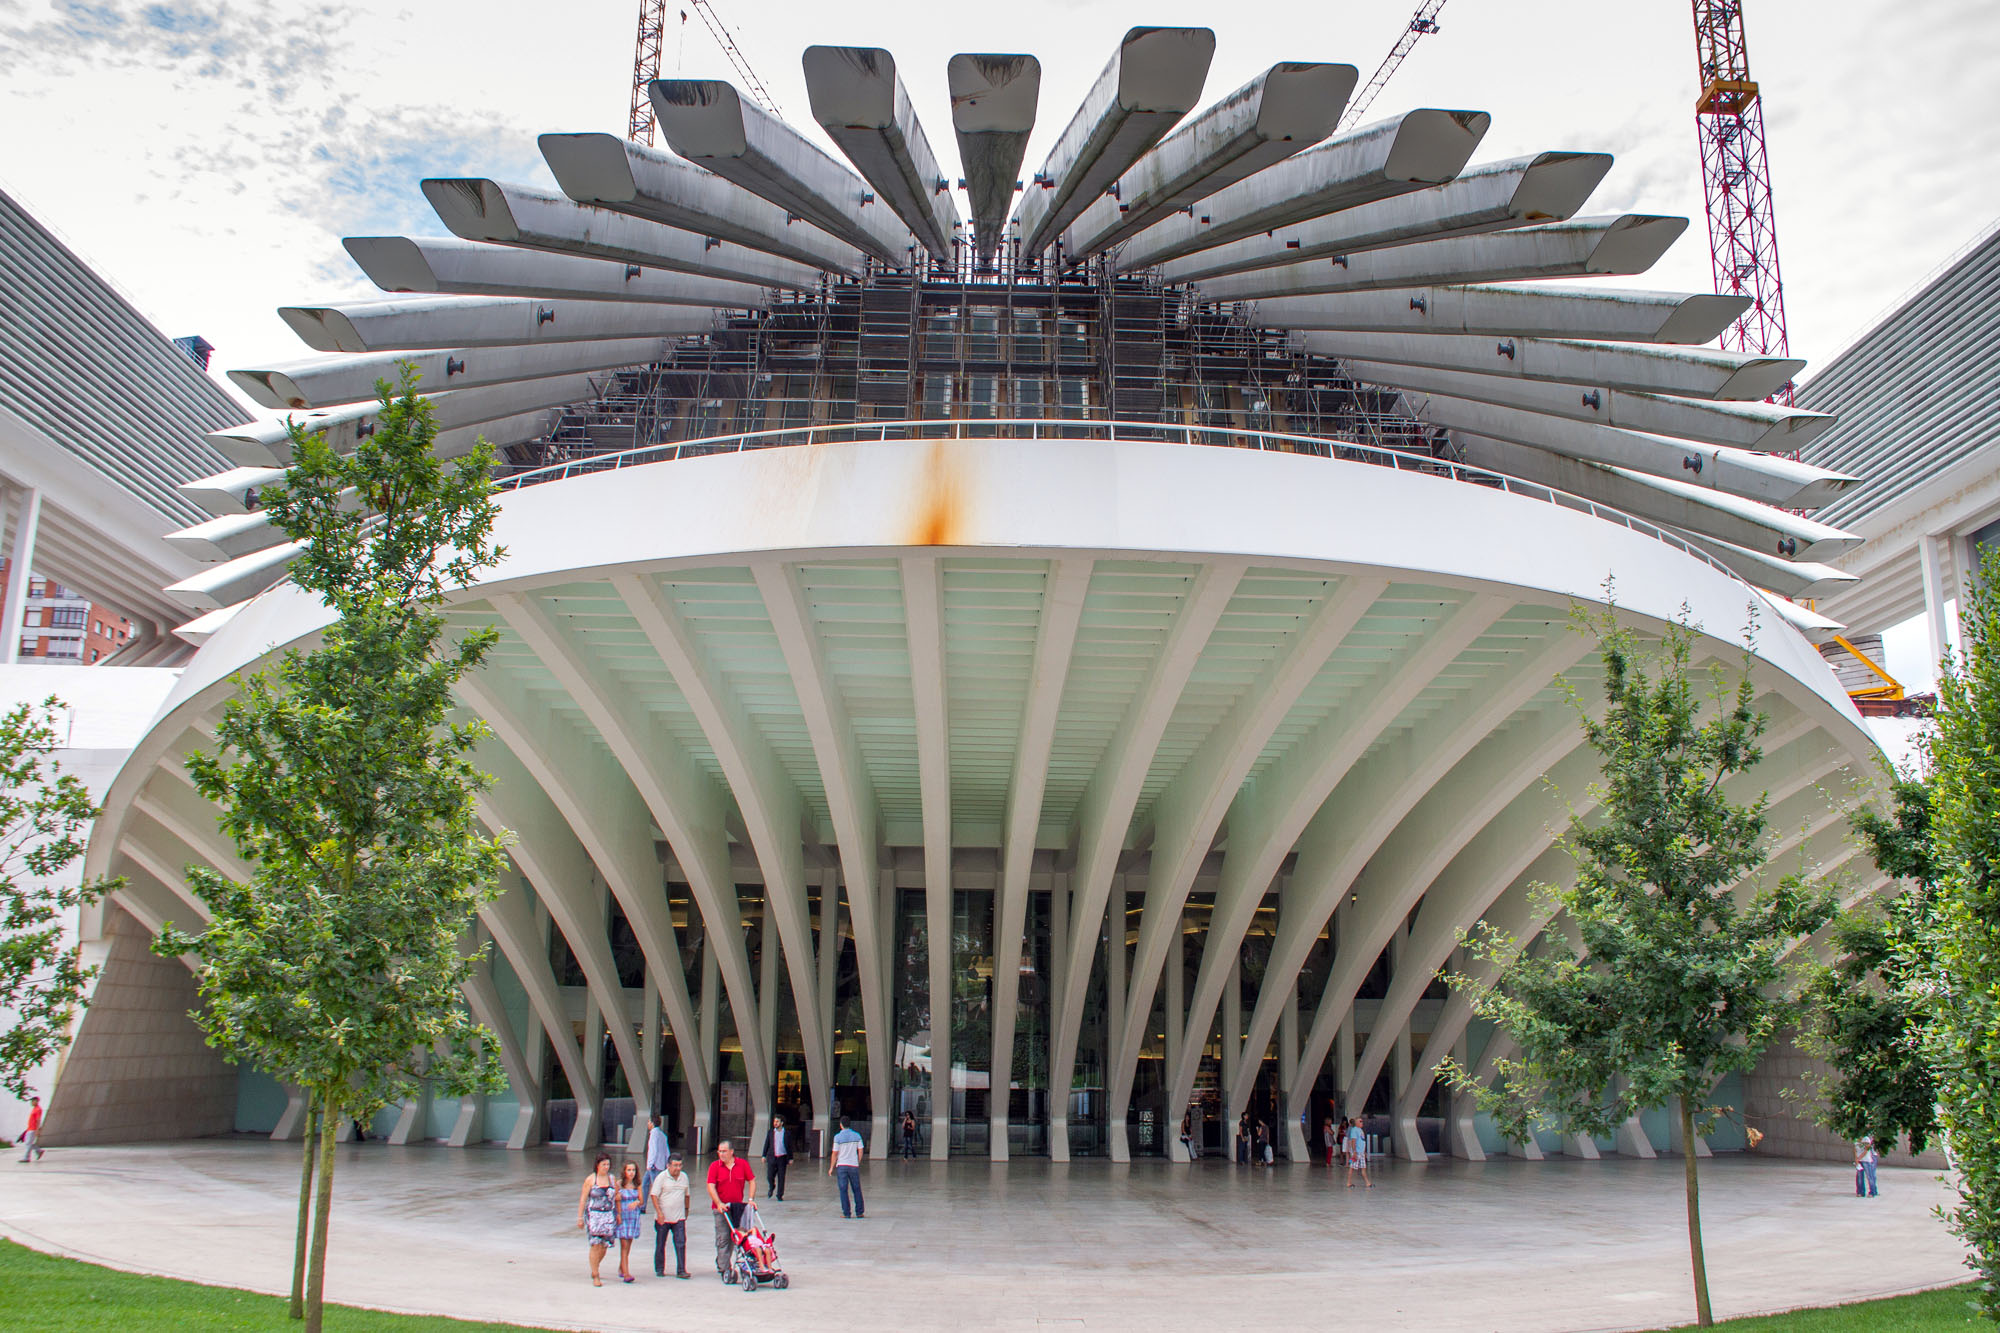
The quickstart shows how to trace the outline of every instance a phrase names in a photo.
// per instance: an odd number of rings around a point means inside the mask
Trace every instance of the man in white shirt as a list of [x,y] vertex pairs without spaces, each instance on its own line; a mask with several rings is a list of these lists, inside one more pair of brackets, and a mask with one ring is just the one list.
[[772,1199],[781,1201],[784,1196],[785,1181],[791,1153],[791,1142],[785,1121],[782,1116],[775,1116],[766,1142],[765,1155],[767,1166],[767,1190]]
[[[865,1150],[863,1138],[850,1127],[848,1118],[844,1116],[839,1120],[840,1128],[833,1141],[829,1175],[836,1177],[843,1217],[861,1218],[865,1215],[860,1176],[860,1169]],[[850,1194],[852,1210],[850,1215]]]
[[664,1171],[669,1160],[670,1146],[668,1137],[663,1128],[661,1115],[655,1114],[650,1117],[642,1189],[649,1192],[654,1181],[660,1172]]
[[672,1153],[650,1187],[649,1197],[654,1217],[655,1241],[655,1276],[664,1278],[665,1247],[670,1236],[673,1242],[677,1265],[676,1278],[689,1279],[685,1261],[686,1226],[691,1190],[690,1179],[683,1173],[681,1155]]

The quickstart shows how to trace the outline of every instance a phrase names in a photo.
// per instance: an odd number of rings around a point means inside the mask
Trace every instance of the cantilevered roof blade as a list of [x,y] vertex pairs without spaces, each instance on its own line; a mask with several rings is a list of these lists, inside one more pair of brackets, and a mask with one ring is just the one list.
[[1012,198],[1018,187],[1027,141],[1036,121],[1040,74],[1039,62],[1030,54],[955,54],[946,66],[954,129],[979,254],[987,257],[1002,243]]
[[1025,254],[1035,254],[1053,244],[1065,228],[1198,104],[1215,46],[1215,35],[1209,28],[1134,28],[1128,31],[1026,191],[1016,214]]
[[715,309],[601,302],[540,301],[517,298],[432,296],[314,306],[281,307],[277,313],[311,349],[323,352],[365,353],[391,350],[555,343],[639,337],[666,337],[705,333],[716,326]]
[[395,380],[403,363],[413,363],[425,388],[442,389],[488,385],[651,363],[660,357],[664,344],[658,339],[630,339],[542,346],[470,348],[323,357],[273,366],[229,371],[229,379],[262,407],[304,409],[374,400],[377,380]]
[[342,244],[369,279],[385,292],[496,296],[633,302],[759,310],[770,303],[768,288],[743,282],[646,269],[640,265],[518,249],[450,238],[348,237]]
[[1352,65],[1284,62],[1274,66],[1170,135],[1118,179],[1111,191],[1088,205],[1067,231],[1063,241],[1068,252],[1085,256],[1115,245],[1174,212],[1316,144],[1332,133],[1359,74]]
[[804,51],[802,63],[814,117],[872,188],[929,251],[940,259],[948,259],[954,232],[961,223],[951,192],[896,69],[893,54],[881,48],[813,46]]
[[1745,402],[1766,399],[1804,370],[1804,361],[1708,348],[1515,337],[1496,338],[1472,335],[1332,332],[1298,334],[1298,345],[1308,352],[1345,358],[1560,384],[1600,384],[1615,389],[1683,397]]
[[548,133],[537,139],[544,157],[563,192],[573,200],[788,258],[817,268],[857,276],[866,261],[860,250],[728,180],[645,145],[603,133]]
[[1699,344],[1713,340],[1751,305],[1750,298],[1726,295],[1520,285],[1408,287],[1372,292],[1290,297],[1248,303],[1245,322],[1255,328],[1534,336],[1547,338]]
[[887,205],[876,201],[862,180],[780,120],[742,98],[733,86],[721,80],[661,79],[648,85],[659,127],[674,152],[892,265],[907,266],[912,237]]
[[1145,267],[1285,225],[1415,191],[1451,180],[1464,168],[1491,121],[1485,112],[1422,109],[1357,129],[1283,161],[1196,204],[1187,215],[1171,216],[1129,240],[1120,258],[1121,267]]
[[463,239],[536,249],[797,290],[812,290],[820,284],[821,270],[745,247],[714,244],[702,235],[575,202],[559,194],[482,178],[433,178],[422,181],[423,192],[447,227]]
[[[1551,152],[1472,167],[1445,184],[1298,222],[1199,251],[1158,266],[1163,281],[1196,282],[1211,277],[1437,239],[1470,235],[1571,218],[1613,164],[1608,153]],[[1116,257],[1121,272],[1148,266],[1138,248],[1129,246]]]
[[1205,280],[1196,287],[1200,299],[1230,302],[1315,294],[1377,290],[1427,280],[1442,284],[1506,282],[1604,275],[1628,276],[1646,272],[1687,229],[1687,219],[1642,214],[1575,220],[1304,261]]

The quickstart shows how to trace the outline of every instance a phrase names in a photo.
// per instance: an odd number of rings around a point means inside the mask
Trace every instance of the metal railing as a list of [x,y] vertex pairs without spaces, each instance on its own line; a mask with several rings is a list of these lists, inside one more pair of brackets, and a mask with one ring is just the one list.
[[514,474],[497,480],[498,489],[509,490],[638,465],[762,449],[831,443],[950,438],[1000,438],[1022,440],[1128,440],[1249,449],[1321,457],[1425,474],[1501,491],[1588,514],[1658,540],[1741,582],[1749,582],[1709,553],[1663,527],[1583,497],[1479,467],[1388,448],[1328,438],[1202,425],[1067,418],[963,419],[841,423],[737,433],[587,456]]

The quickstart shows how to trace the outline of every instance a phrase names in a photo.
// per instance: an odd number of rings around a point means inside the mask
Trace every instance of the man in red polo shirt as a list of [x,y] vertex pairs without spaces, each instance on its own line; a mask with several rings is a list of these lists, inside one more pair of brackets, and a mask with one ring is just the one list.
[[21,1161],[39,1160],[43,1153],[38,1144],[39,1134],[43,1116],[39,1096],[32,1098],[25,1131],[21,1140],[23,1151]]
[[716,1144],[717,1158],[707,1170],[706,1184],[715,1220],[716,1266],[719,1275],[727,1282],[735,1279],[728,1265],[732,1246],[731,1225],[740,1224],[745,1204],[754,1200],[757,1174],[749,1164],[735,1156],[732,1143],[725,1138]]

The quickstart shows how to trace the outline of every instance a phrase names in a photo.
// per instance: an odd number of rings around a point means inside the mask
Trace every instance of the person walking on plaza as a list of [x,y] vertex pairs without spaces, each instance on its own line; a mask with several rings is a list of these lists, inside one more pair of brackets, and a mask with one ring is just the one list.
[[772,1200],[783,1201],[788,1164],[791,1158],[791,1140],[783,1116],[775,1116],[766,1140],[765,1155],[767,1170],[767,1190]]
[[1322,1123],[1321,1135],[1326,1165],[1330,1168],[1334,1167],[1336,1154],[1339,1143],[1339,1135],[1332,1117],[1325,1117]]
[[654,1180],[665,1168],[671,1152],[669,1138],[663,1127],[661,1115],[655,1114],[650,1117],[650,1125],[647,1136],[645,1172],[641,1188],[649,1193]]
[[833,1151],[828,1174],[836,1178],[843,1218],[860,1218],[866,1215],[860,1177],[860,1168],[865,1152],[865,1145],[860,1135],[850,1127],[847,1116],[839,1120],[840,1128],[833,1141]]
[[1877,1197],[1877,1170],[1879,1155],[1872,1136],[1865,1136],[1855,1143],[1855,1191],[1858,1196]]
[[39,1096],[32,1097],[25,1130],[21,1138],[22,1154],[20,1160],[24,1163],[40,1159],[46,1152],[38,1146],[43,1115]]
[[1254,1148],[1253,1163],[1267,1167],[1272,1165],[1272,1149],[1269,1130],[1266,1124],[1260,1120],[1256,1123],[1253,1142]]
[[918,1127],[914,1113],[906,1109],[902,1115],[900,1123],[900,1139],[901,1155],[906,1159],[914,1159],[917,1154],[917,1145]]
[[729,1265],[732,1243],[731,1229],[741,1221],[745,1205],[755,1199],[756,1173],[748,1163],[736,1157],[731,1142],[724,1138],[716,1143],[717,1159],[710,1165],[706,1178],[706,1186],[715,1220],[716,1270],[725,1281],[734,1280]]
[[1357,1169],[1361,1172],[1364,1188],[1373,1188],[1369,1178],[1368,1151],[1365,1132],[1359,1117],[1350,1119],[1345,1135],[1346,1153],[1346,1188],[1352,1188],[1353,1174]]
[[672,1239],[676,1260],[675,1278],[686,1279],[690,1277],[686,1264],[686,1227],[691,1195],[691,1182],[683,1172],[681,1154],[669,1154],[664,1170],[654,1179],[648,1195],[652,1207],[655,1238],[654,1270],[656,1277],[665,1277],[665,1251],[668,1240]]
[[618,1230],[618,1187],[611,1174],[611,1157],[600,1152],[594,1161],[592,1170],[583,1183],[578,1205],[577,1226],[585,1231],[589,1249],[589,1271],[594,1286],[601,1286],[600,1265]]
[[1237,1165],[1249,1165],[1250,1141],[1249,1118],[1247,1111],[1239,1119],[1235,1130],[1233,1156]]
[[635,1280],[630,1271],[630,1255],[633,1244],[640,1236],[645,1207],[645,1198],[639,1165],[636,1161],[626,1160],[619,1174],[617,1235],[619,1242],[619,1271],[622,1282],[630,1283]]

